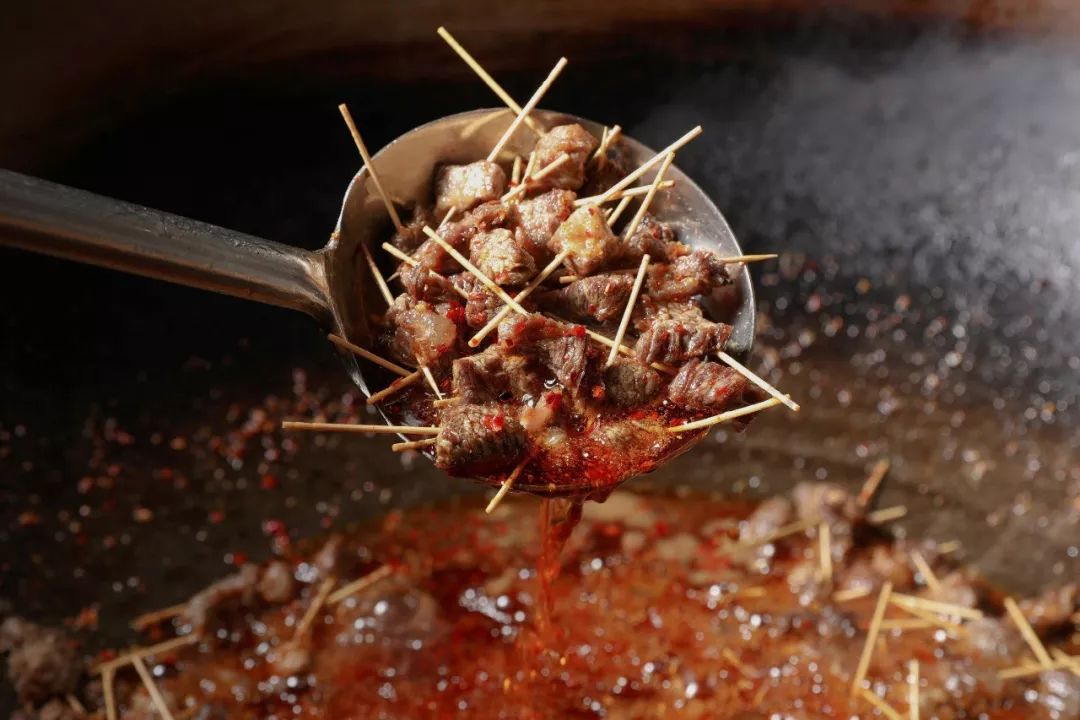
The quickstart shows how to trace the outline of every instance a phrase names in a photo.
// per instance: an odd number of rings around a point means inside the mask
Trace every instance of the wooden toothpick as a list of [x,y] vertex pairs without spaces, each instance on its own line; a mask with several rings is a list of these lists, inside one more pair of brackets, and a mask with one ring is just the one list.
[[393,203],[382,184],[377,173],[367,148],[360,134],[346,105],[343,103],[338,106],[341,114],[348,128],[356,146],[362,158],[363,163],[377,190],[397,231],[400,232],[405,229]]
[[511,489],[514,483],[531,459],[531,457],[526,457],[516,466],[508,477],[504,481],[496,494],[486,507],[485,511],[486,515],[492,513]]
[[602,194],[593,198],[587,198],[588,203],[581,200],[576,201],[574,205],[601,204],[612,198],[618,193],[628,187],[642,176],[655,165],[660,162],[669,154],[677,151],[703,132],[700,124],[686,133],[622,179]]
[[153,678],[146,667],[141,657],[137,656],[132,658],[132,664],[140,678],[159,714],[166,720],[175,720],[158,688]]
[[[516,115],[522,113],[522,108],[464,48],[444,27],[440,26],[437,30],[437,33],[481,79]],[[525,122],[528,126],[539,134],[543,134],[542,130],[532,118],[527,117]]]
[[382,358],[354,344],[335,334],[332,333],[327,336],[330,341],[336,345],[370,361],[390,371],[403,377],[410,375],[412,371],[406,369],[397,364]]
[[428,438],[423,440],[403,442],[394,443],[390,448],[395,452],[399,452],[433,446],[437,443],[437,438]]
[[622,317],[606,362],[604,367],[611,367],[618,356],[618,348],[621,344],[627,330],[632,313],[646,275],[647,268],[651,257],[644,253]]
[[391,575],[393,571],[389,565],[384,565],[370,573],[339,588],[329,595],[327,599],[327,604],[334,605],[351,596]]
[[700,420],[668,428],[668,432],[683,432],[705,428],[760,411],[780,404],[779,400],[775,398],[770,399]]
[[499,140],[486,158],[488,162],[494,162],[506,144],[520,125],[536,106],[561,72],[567,63],[566,57],[561,57],[545,80],[540,86],[527,103],[519,112],[504,134]]
[[372,394],[366,401],[367,406],[374,405],[380,402],[384,399],[416,383],[424,377],[422,371],[418,369],[407,376],[399,378],[382,390]]
[[623,241],[628,242],[633,236],[648,210],[654,198],[659,185],[662,181],[665,173],[673,162],[675,155],[674,153],[668,153],[665,157],[653,181],[650,185],[645,197],[631,221],[624,232]]
[[438,435],[439,427],[421,426],[404,426],[316,422],[284,421],[280,424],[283,430],[322,431],[362,433]]
[[776,388],[741,363],[725,352],[721,351],[716,354],[723,362],[737,371],[751,382],[759,387],[794,411],[798,412],[801,408],[798,404],[791,400],[789,396],[782,393]]

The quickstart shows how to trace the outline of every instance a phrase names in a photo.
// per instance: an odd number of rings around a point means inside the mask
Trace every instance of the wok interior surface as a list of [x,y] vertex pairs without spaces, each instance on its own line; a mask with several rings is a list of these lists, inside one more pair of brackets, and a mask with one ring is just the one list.
[[[803,403],[801,415],[771,409],[738,438],[721,428],[701,447],[627,488],[764,495],[812,478],[858,486],[877,458],[893,462],[879,505],[907,504],[898,532],[962,541],[967,561],[1010,590],[1029,593],[1080,571],[1080,470],[1077,423],[1080,228],[1080,45],[1061,38],[974,33],[964,26],[903,23],[828,12],[791,26],[749,23],[736,33],[674,35],[642,57],[574,61],[544,102],[550,107],[625,127],[632,136],[657,147],[699,122],[707,132],[679,155],[679,167],[713,198],[748,253],[780,251],[781,262],[754,268],[760,330],[752,365]],[[54,623],[96,603],[103,645],[129,642],[128,620],[139,612],[177,603],[245,557],[258,560],[269,555],[268,522],[281,522],[295,540],[427,502],[483,503],[482,488],[444,477],[425,461],[393,454],[385,438],[342,437],[288,439],[259,429],[276,413],[318,401],[362,406],[362,398],[313,324],[298,315],[2,249],[0,256],[0,299],[6,309],[0,435],[1,596],[30,616]],[[333,228],[343,190],[359,165],[333,104],[348,100],[373,149],[428,119],[492,103],[486,87],[465,76],[403,84],[371,80],[311,87],[235,80],[176,93],[52,162],[23,171],[284,242],[317,249]],[[558,48],[529,71],[505,75],[514,96],[525,98]]]

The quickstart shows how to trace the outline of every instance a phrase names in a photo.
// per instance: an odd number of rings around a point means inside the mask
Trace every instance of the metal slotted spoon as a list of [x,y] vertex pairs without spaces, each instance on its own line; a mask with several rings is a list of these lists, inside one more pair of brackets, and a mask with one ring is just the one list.
[[[110,268],[307,312],[324,328],[362,347],[371,347],[376,333],[370,318],[382,312],[385,306],[360,251],[361,243],[375,249],[391,232],[387,213],[365,168],[348,185],[334,234],[322,250],[309,251],[0,169],[0,244]],[[373,163],[389,195],[404,204],[430,200],[433,174],[440,163],[468,163],[485,156],[514,118],[504,109],[470,111],[442,118],[406,132],[373,156]],[[650,212],[674,227],[679,239],[690,246],[714,249],[723,256],[743,255],[738,243],[720,211],[694,182],[672,165],[665,175],[676,184],[656,196]],[[727,307],[734,329],[729,345],[734,355],[747,352],[752,345],[755,319],[755,301],[748,270],[743,266],[735,279],[738,301],[733,316]],[[383,370],[348,353],[344,356],[349,375],[367,397],[390,382]],[[536,109],[531,116],[546,128],[577,121],[599,138],[604,126],[587,119]],[[535,141],[534,131],[522,126],[512,137],[505,151],[525,155]],[[630,137],[623,137],[624,148],[635,166],[653,157],[656,153]],[[721,312],[722,293],[704,300],[715,316]]]

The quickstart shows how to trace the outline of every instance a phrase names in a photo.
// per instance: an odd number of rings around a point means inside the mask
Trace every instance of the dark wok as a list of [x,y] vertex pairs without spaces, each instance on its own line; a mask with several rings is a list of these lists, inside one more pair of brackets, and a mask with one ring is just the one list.
[[[481,30],[451,25],[463,41],[499,58],[497,38],[520,50],[499,75],[522,97],[554,55],[565,52],[574,62],[548,99],[552,107],[623,125],[647,143],[701,121],[707,133],[678,160],[722,208],[748,252],[783,251],[783,263],[756,271],[763,321],[756,362],[804,403],[802,415],[768,412],[741,438],[724,436],[631,486],[763,494],[815,477],[857,485],[879,456],[893,461],[881,505],[907,504],[900,531],[962,541],[969,561],[1010,590],[1032,591],[1080,572],[1080,436],[1076,430],[1080,323],[1080,124],[1080,42],[1044,29],[1080,30],[1070,16],[1011,28],[1008,16],[868,15],[831,11],[812,14],[675,13],[658,33],[634,10],[623,29],[641,42],[612,43],[611,21],[557,16],[530,42],[525,10]],[[383,439],[338,438],[260,473],[254,458],[235,468],[203,451],[205,439],[244,422],[229,413],[293,391],[295,367],[307,371],[307,386],[337,396],[349,389],[335,357],[306,317],[8,250],[0,250],[0,301],[5,325],[0,378],[0,594],[26,614],[54,622],[99,602],[102,643],[130,641],[126,621],[139,612],[175,603],[226,570],[239,552],[258,559],[270,553],[263,520],[281,519],[297,539],[427,501],[481,503],[478,487],[444,478],[424,462],[405,467]],[[149,52],[146,42],[115,42],[111,53],[137,53],[104,69],[72,71],[70,93],[48,69],[16,71],[23,49],[43,46],[77,63],[79,45],[65,45],[27,9],[0,36],[15,103],[34,124],[0,126],[0,159],[11,168],[297,245],[318,248],[333,225],[341,190],[357,165],[333,104],[344,99],[357,109],[372,147],[429,118],[491,103],[487,93],[432,34],[422,42],[392,33],[403,45],[376,45],[341,7],[324,18],[346,26],[321,46],[318,33],[289,16],[185,19],[170,38],[174,54]],[[112,25],[83,24],[84,42],[105,49]],[[126,33],[162,21],[128,16]],[[115,426],[132,435],[130,446],[115,442]],[[94,450],[110,431],[114,440],[103,456]],[[132,89],[118,105],[117,83]]]

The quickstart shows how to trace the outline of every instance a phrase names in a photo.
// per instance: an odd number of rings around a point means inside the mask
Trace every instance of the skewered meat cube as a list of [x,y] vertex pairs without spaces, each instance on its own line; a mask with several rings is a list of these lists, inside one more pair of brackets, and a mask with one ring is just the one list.
[[660,388],[660,378],[658,373],[647,365],[633,358],[619,357],[612,366],[605,369],[604,374],[605,398],[620,406],[626,407],[645,404],[656,396]]
[[646,214],[629,240],[621,244],[617,262],[619,266],[633,267],[639,264],[644,254],[649,254],[653,263],[671,262],[691,252],[690,248],[684,244],[675,240],[674,232],[667,224],[657,220],[651,214]]
[[553,235],[550,242],[551,249],[556,253],[566,250],[570,253],[565,262],[572,272],[580,276],[590,275],[605,264],[606,259],[618,253],[618,241],[609,227],[602,211],[597,206],[584,206],[573,212],[559,227]]
[[416,300],[423,300],[431,303],[444,302],[456,299],[460,297],[455,290],[452,282],[444,276],[433,272],[423,265],[405,266],[401,271],[399,277],[407,293]]
[[536,299],[539,306],[560,316],[579,322],[595,321],[602,323],[614,318],[620,317],[626,306],[634,281],[634,277],[622,274],[604,274],[579,279],[560,289],[537,294]]
[[435,184],[436,205],[435,209],[437,216],[442,217],[453,207],[460,213],[482,203],[498,200],[506,189],[507,179],[504,170],[494,162],[478,161],[465,165],[449,165],[441,167],[437,174]]
[[418,206],[414,209],[411,219],[405,224],[401,230],[395,232],[390,241],[395,247],[411,255],[427,238],[423,231],[424,226],[434,224],[434,218],[430,210],[424,206]]
[[428,302],[418,301],[407,295],[400,295],[388,312],[386,318],[390,333],[388,344],[396,357],[407,363],[419,362],[433,368],[448,360],[457,343],[457,325]]
[[499,228],[475,235],[470,242],[470,261],[483,273],[499,285],[519,285],[526,282],[536,274],[536,266],[532,255],[516,241],[513,234],[508,230]]
[[470,273],[465,272],[455,275],[450,278],[453,285],[467,294],[464,312],[466,324],[472,328],[480,328],[486,325],[503,306],[502,300],[488,290],[479,279]]
[[660,362],[672,365],[679,365],[691,358],[700,357],[723,350],[732,332],[731,326],[702,319],[688,324],[678,320],[657,320],[640,336],[635,346],[636,356],[646,363]]
[[601,194],[620,181],[634,169],[634,168],[620,139],[613,143],[609,143],[605,153],[597,156],[591,161],[587,168],[588,172],[586,182],[580,191],[582,195],[588,196]]
[[660,301],[684,300],[694,296],[708,293],[713,289],[730,283],[731,279],[726,266],[715,253],[704,250],[696,250],[667,264],[651,265],[648,270],[647,291],[653,300]]
[[553,128],[539,140],[535,148],[536,157],[535,170],[543,169],[566,152],[570,159],[554,170],[540,181],[547,187],[577,190],[584,184],[586,166],[591,155],[599,145],[599,141],[580,124],[568,124]]
[[522,402],[526,396],[537,397],[542,391],[542,384],[534,371],[530,368],[528,359],[521,356],[504,354],[498,347],[492,347],[480,353],[456,359],[452,365],[453,395],[465,404],[481,404],[493,402]]
[[668,393],[670,400],[688,411],[697,411],[715,413],[721,411],[741,396],[747,388],[747,380],[735,370],[725,365],[691,358],[679,371],[669,384]]
[[533,314],[526,318],[517,317],[509,318],[500,324],[498,332],[499,344],[508,353],[533,354],[542,366],[552,373],[556,380],[575,397],[579,394],[588,374],[591,359],[595,354],[588,341],[584,328],[552,320],[540,315]]
[[575,193],[568,190],[554,189],[530,199],[521,200],[511,208],[511,217],[517,238],[539,264],[547,261],[552,255],[549,246],[552,235],[574,210]]
[[[505,206],[496,202],[489,202],[476,207],[459,220],[448,223],[439,232],[440,236],[450,245],[463,254],[467,256],[469,243],[474,236],[500,226],[507,222],[508,212]],[[422,265],[435,272],[446,274],[459,272],[462,268],[459,263],[446,252],[444,248],[432,239],[427,239],[417,250],[413,257]]]
[[436,445],[436,466],[453,475],[485,475],[511,467],[524,457],[527,447],[527,436],[519,422],[498,405],[480,405],[458,404],[446,408],[442,414]]

